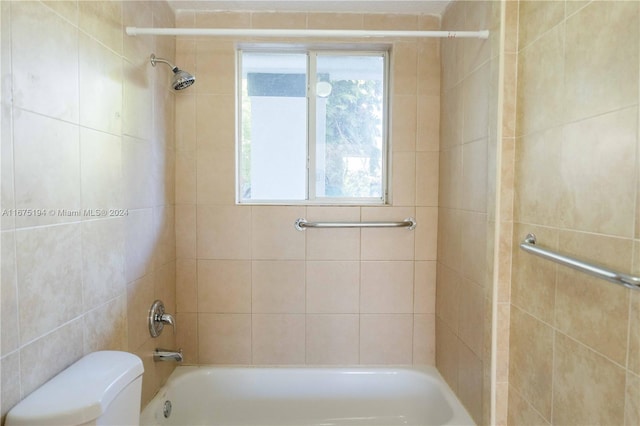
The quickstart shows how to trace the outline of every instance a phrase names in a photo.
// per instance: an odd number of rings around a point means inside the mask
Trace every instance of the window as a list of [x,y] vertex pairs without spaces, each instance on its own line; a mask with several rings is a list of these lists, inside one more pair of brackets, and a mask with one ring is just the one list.
[[387,199],[387,126],[386,122],[387,62],[387,51],[284,51],[240,50],[239,55],[239,96],[238,165],[237,178],[239,203],[384,204]]

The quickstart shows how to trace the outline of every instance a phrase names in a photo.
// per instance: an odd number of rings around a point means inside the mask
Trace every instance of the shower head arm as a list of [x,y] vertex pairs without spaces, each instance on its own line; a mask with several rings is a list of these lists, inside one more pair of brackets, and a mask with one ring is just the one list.
[[151,54],[150,59],[151,64],[155,67],[157,62],[158,63],[164,63],[170,66],[172,70],[174,73],[180,70],[179,69],[179,68],[171,63],[167,60],[160,58],[156,58],[155,54]]

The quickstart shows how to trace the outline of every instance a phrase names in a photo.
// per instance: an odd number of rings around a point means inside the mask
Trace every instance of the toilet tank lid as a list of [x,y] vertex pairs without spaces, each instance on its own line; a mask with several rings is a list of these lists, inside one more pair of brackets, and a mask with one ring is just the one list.
[[36,424],[44,426],[51,425],[79,425],[95,419],[102,415],[113,400],[123,389],[141,375],[144,371],[141,359],[135,355],[119,351],[99,351],[86,355],[36,390],[16,405],[8,414],[6,420],[6,425],[17,425]]

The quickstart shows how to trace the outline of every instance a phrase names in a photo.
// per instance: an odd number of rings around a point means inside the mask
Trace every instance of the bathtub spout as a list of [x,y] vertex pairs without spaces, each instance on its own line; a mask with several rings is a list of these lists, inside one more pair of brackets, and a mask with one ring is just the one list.
[[162,361],[170,361],[183,362],[183,356],[182,349],[175,351],[165,349],[157,348],[154,353],[153,358],[155,362]]

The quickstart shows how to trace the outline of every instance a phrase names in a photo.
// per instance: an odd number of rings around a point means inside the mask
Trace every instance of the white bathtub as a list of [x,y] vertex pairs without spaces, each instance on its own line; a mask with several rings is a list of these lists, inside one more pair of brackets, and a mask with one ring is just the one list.
[[[227,426],[308,425],[386,425],[473,425],[475,424],[434,367],[424,367],[419,369],[397,368],[266,368],[188,367],[177,367],[163,388],[141,413],[141,426],[223,425]],[[163,414],[164,401],[171,401],[172,411],[167,419]]]

